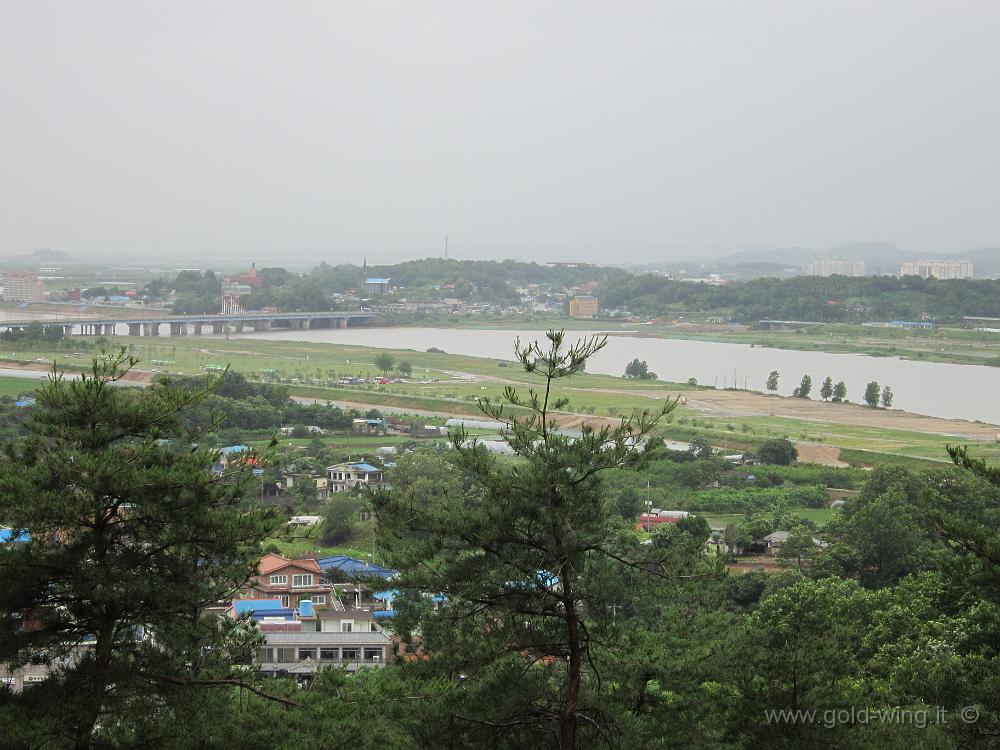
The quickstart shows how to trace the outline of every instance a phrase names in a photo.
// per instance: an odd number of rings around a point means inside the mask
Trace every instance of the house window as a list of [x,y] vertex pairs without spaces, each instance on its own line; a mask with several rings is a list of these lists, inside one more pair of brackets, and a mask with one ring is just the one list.
[[292,583],[293,587],[301,587],[313,585],[313,574],[297,574],[292,576]]
[[314,604],[321,605],[326,605],[326,594],[320,594],[318,595],[313,595],[311,599]]
[[382,648],[364,648],[364,661],[377,661],[381,660],[382,654]]
[[345,621],[341,620],[341,632],[347,633],[352,632],[353,626],[353,621]]
[[279,597],[278,597],[283,607],[289,607],[290,600],[288,595],[283,595]]
[[283,585],[288,583],[288,579],[287,575],[271,575],[269,580],[270,584],[277,585]]
[[338,649],[336,648],[320,648],[320,660],[325,660],[327,661],[336,660],[339,658]]
[[261,648],[257,649],[256,658],[257,663],[269,663],[273,661],[273,655],[274,649],[270,648]]
[[285,647],[283,648],[277,648],[277,657],[276,661],[280,663],[287,663],[295,661],[295,648]]
[[371,632],[378,632],[378,627],[375,622],[371,622],[370,628]]
[[317,650],[314,648],[299,648],[298,655],[300,660],[311,659],[316,659]]
[[359,650],[356,648],[343,648],[341,651],[343,661],[357,661],[359,657]]

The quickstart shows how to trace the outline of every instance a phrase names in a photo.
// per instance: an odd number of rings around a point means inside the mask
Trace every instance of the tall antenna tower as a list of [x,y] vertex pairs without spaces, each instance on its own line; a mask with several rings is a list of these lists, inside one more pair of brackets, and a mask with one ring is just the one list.
[[448,258],[448,253],[449,237],[445,235],[444,242],[445,242],[444,249],[444,257],[446,261]]

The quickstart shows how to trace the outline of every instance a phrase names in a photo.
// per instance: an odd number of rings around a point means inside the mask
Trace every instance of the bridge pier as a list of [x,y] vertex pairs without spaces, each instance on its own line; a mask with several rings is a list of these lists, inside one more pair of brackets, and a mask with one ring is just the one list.
[[145,336],[159,336],[159,328],[160,324],[156,322],[150,323],[145,323]]
[[142,323],[128,323],[128,336],[141,336],[141,329]]
[[348,318],[337,318],[337,327],[341,329],[346,329],[348,326]]
[[170,322],[170,336],[183,336],[187,334],[187,324],[183,322]]
[[200,322],[196,322],[192,324],[193,331],[193,335],[198,336],[202,336],[202,330],[203,324]]
[[226,324],[222,322],[212,322],[212,328],[213,334],[222,334],[226,332]]
[[267,320],[263,320],[259,321],[255,321],[252,323],[254,332],[267,331],[271,330],[271,321]]
[[243,321],[235,321],[233,324],[233,330],[237,333],[242,333],[243,331],[244,325]]

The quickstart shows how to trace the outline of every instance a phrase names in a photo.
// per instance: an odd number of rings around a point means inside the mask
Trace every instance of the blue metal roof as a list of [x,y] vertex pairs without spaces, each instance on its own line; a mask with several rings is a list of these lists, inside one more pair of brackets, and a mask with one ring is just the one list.
[[382,470],[367,463],[353,463],[349,466],[356,470],[367,472],[378,472]]
[[390,278],[366,278],[364,283],[371,284],[387,284],[390,282]]
[[248,452],[252,449],[248,446],[244,445],[235,445],[221,448],[221,452],[225,454],[247,452]]
[[334,569],[348,576],[377,576],[387,580],[397,575],[397,571],[368,563],[360,560],[343,555],[337,555],[317,560],[318,565],[324,570]]

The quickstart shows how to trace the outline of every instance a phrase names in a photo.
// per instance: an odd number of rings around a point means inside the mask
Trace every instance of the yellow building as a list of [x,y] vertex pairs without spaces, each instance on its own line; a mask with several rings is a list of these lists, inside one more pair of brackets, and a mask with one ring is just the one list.
[[572,298],[569,303],[569,316],[575,318],[592,318],[597,316],[599,309],[599,303],[596,297],[589,296],[578,296]]

